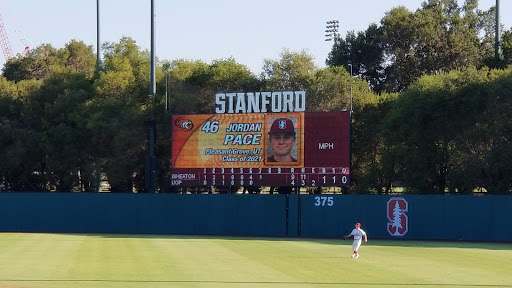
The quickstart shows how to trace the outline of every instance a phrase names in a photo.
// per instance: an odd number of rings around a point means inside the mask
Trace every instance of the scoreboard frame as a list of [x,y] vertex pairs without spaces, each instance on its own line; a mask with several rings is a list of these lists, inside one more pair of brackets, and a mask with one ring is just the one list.
[[[200,186],[282,186],[305,187],[350,187],[351,148],[350,143],[351,116],[349,111],[344,110],[336,112],[265,113],[241,114],[217,114],[173,115],[171,158],[171,186],[195,187]],[[297,149],[296,154],[297,162],[267,162],[267,146],[270,118],[297,116],[296,129]],[[262,124],[261,129],[245,133],[261,140],[247,144],[239,143],[235,145],[226,141],[230,125],[239,123]],[[258,157],[259,161],[251,162],[244,162],[240,161],[228,162],[223,161],[221,155],[212,155],[206,152],[211,150],[231,152],[238,149],[243,151],[243,144],[251,154],[253,148],[262,149],[262,153]],[[208,133],[204,126],[217,120],[215,133]],[[252,155],[245,155],[242,159],[247,159]]]

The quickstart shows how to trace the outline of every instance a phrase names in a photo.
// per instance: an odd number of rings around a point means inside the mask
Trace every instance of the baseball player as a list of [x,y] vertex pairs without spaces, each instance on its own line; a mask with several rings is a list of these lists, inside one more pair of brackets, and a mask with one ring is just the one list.
[[343,238],[345,239],[353,235],[354,239],[352,246],[353,252],[353,253],[351,257],[354,258],[359,258],[359,255],[358,250],[361,245],[361,241],[364,236],[364,241],[367,242],[367,236],[365,231],[360,228],[362,224],[358,223],[355,223],[355,227],[350,234],[347,235]]

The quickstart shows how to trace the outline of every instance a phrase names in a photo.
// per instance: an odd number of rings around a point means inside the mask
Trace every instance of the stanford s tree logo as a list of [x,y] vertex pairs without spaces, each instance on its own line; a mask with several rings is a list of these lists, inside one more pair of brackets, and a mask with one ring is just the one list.
[[408,211],[408,202],[404,198],[400,197],[392,197],[387,203],[387,216],[389,221],[387,225],[387,229],[388,233],[392,236],[404,236],[408,231],[408,217],[406,213],[404,213]]

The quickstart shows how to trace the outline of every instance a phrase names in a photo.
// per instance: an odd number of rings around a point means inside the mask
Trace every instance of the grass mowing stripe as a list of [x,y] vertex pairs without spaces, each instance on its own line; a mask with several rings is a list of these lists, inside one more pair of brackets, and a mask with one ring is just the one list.
[[361,259],[350,259],[352,241],[324,239],[257,238],[141,235],[107,235],[33,234],[0,233],[0,286],[34,288],[86,287],[90,288],[131,287],[143,288],[180,287],[372,287],[512,287],[512,277],[508,271],[512,264],[512,244],[402,241],[372,241],[363,244],[360,250]]
[[[372,278],[388,275],[399,276],[401,282],[394,282],[400,284],[410,284],[414,283],[423,285],[434,284],[470,286],[487,285],[512,285],[512,279],[506,271],[505,265],[512,259],[511,246],[500,246],[508,249],[501,250],[500,256],[495,258],[497,251],[471,247],[476,243],[459,243],[460,247],[453,247],[451,242],[445,247],[424,247],[425,243],[419,242],[407,242],[418,245],[414,246],[400,247],[400,242],[395,246],[381,246],[378,241],[368,246],[368,256],[358,259],[373,266],[372,270],[377,271]],[[381,264],[388,258],[388,265]],[[385,279],[380,279],[379,283],[384,283]]]

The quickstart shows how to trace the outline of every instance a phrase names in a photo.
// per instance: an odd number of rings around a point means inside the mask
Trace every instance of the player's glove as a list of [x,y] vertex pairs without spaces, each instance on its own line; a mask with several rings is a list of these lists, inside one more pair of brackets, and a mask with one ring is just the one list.
[[348,238],[344,237],[343,236],[343,240],[346,240]]

